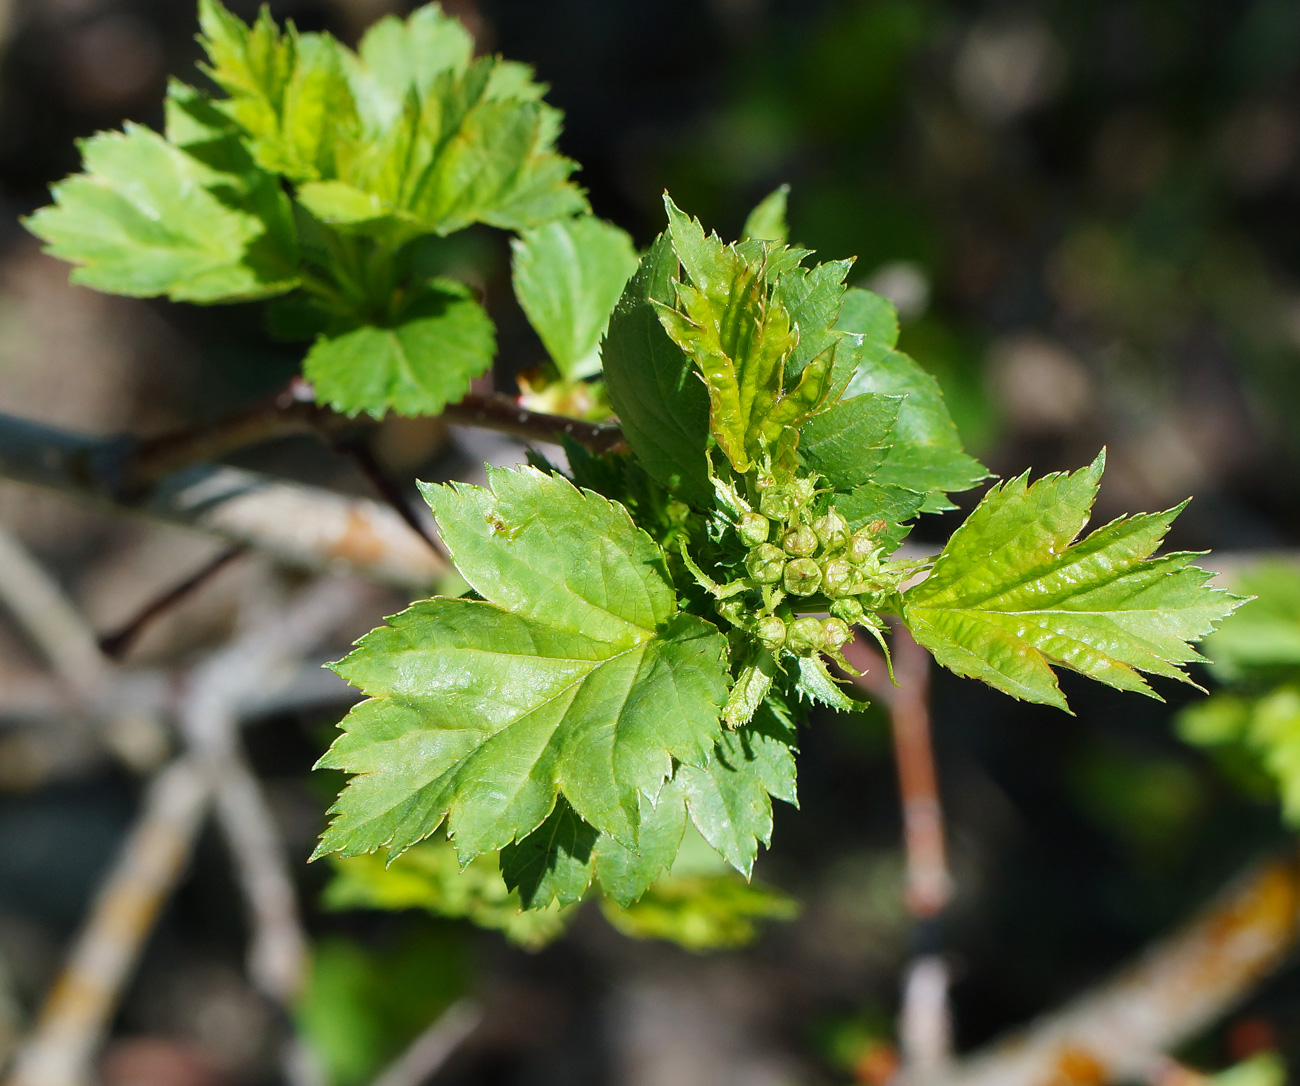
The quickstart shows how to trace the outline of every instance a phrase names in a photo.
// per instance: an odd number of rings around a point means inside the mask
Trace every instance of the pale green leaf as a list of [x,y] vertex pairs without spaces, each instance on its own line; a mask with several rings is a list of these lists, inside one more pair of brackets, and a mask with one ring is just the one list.
[[783,184],[769,194],[751,211],[746,220],[742,232],[744,238],[783,244],[787,241],[788,229],[786,219],[787,200],[790,189],[789,184]]
[[662,880],[635,904],[622,907],[611,901],[602,901],[602,910],[612,927],[631,938],[667,940],[694,952],[739,948],[752,942],[759,934],[756,920],[791,920],[800,912],[797,903],[786,895],[770,887],[746,882],[734,874],[675,876]]
[[473,58],[474,39],[458,20],[444,13],[436,3],[418,7],[405,21],[390,15],[371,25],[358,44],[357,52],[360,63],[350,62],[348,75],[358,106],[371,130],[381,130],[395,123],[412,91],[420,98],[427,98],[439,76],[464,74]]
[[1279,561],[1262,563],[1234,580],[1232,588],[1254,597],[1205,640],[1204,648],[1216,677],[1225,682],[1238,682],[1251,677],[1267,678],[1278,677],[1300,667],[1300,571],[1292,564]]
[[335,873],[321,897],[322,906],[331,910],[370,909],[390,911],[421,909],[439,917],[468,920],[480,927],[501,931],[508,940],[530,949],[539,949],[563,933],[569,914],[556,905],[521,912],[521,899],[505,885],[494,855],[480,856],[462,869],[452,845],[443,838],[418,844],[398,856],[389,856],[382,850],[376,854],[331,858]]
[[338,335],[317,340],[304,360],[304,375],[313,383],[318,401],[349,414],[364,412],[379,416],[389,409],[404,415],[438,415],[447,403],[458,402],[469,390],[472,379],[489,369],[495,352],[494,328],[488,316],[463,286],[449,280],[434,280],[416,294],[391,326],[366,325]]
[[600,370],[599,344],[613,309],[639,262],[629,236],[618,227],[590,215],[561,220],[527,231],[513,242],[512,272],[516,296],[562,376],[571,380],[590,376]]
[[344,719],[342,735],[320,764],[356,773],[332,811],[336,816],[317,851],[355,853],[385,846],[399,852],[448,820],[448,832],[464,860],[527,836],[551,814],[561,793],[585,822],[635,850],[642,797],[656,798],[676,763],[705,765],[720,734],[719,714],[726,690],[725,641],[711,624],[678,612],[659,548],[618,505],[527,468],[490,473],[491,490],[464,485],[424,488],[459,572],[484,600],[438,599],[418,603],[363,639],[337,670],[370,696]]
[[1100,455],[1091,467],[1069,474],[1053,474],[1029,486],[1026,475],[993,487],[949,541],[928,578],[904,593],[902,615],[912,633],[943,665],[961,675],[978,678],[1015,697],[1067,708],[1050,664],[1065,666],[1115,687],[1154,695],[1139,671],[1188,681],[1179,667],[1200,657],[1191,646],[1238,605],[1239,599],[1205,584],[1210,575],[1191,565],[1193,555],[1182,553],[1151,559],[1179,509],[1118,519],[1073,543],[1089,518],[1105,459]]
[[822,704],[841,712],[858,712],[866,708],[866,702],[857,700],[846,694],[842,686],[831,677],[821,654],[810,657],[803,657],[798,660],[798,672],[795,678],[795,688],[801,698],[810,702]]
[[639,269],[628,284],[613,313],[601,351],[603,371],[611,403],[620,420],[626,440],[652,478],[684,500],[703,508],[712,505],[713,489],[709,480],[706,452],[709,430],[709,397],[690,360],[663,329],[653,303],[672,303],[678,262],[668,238],[662,235],[641,260]]

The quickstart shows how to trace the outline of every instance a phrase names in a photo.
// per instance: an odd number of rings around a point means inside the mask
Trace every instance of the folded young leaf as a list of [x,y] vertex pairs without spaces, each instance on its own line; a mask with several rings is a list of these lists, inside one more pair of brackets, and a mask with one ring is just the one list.
[[709,428],[709,397],[704,385],[689,359],[663,328],[653,305],[673,303],[678,261],[667,236],[661,236],[644,256],[637,271],[625,289],[611,317],[601,351],[603,371],[611,403],[620,420],[625,437],[651,478],[684,500],[703,509],[712,506],[713,494],[706,457]]
[[370,697],[343,719],[344,732],[319,764],[357,774],[342,792],[317,852],[360,853],[385,845],[397,853],[432,832],[445,819],[462,861],[527,836],[552,813],[561,794],[586,823],[635,851],[642,796],[654,800],[677,763],[706,765],[720,734],[719,714],[726,694],[725,640],[711,624],[678,611],[659,548],[616,504],[528,468],[490,472],[491,490],[464,485],[424,487],[444,539],[464,579],[485,599],[436,599],[416,604],[367,636],[336,670]]
[[665,194],[671,242],[690,282],[678,282],[676,305],[658,304],[659,316],[670,337],[694,360],[705,380],[709,396],[711,432],[737,472],[745,473],[768,452],[792,459],[799,424],[814,413],[828,394],[832,352],[823,353],[816,364],[807,364],[792,388],[785,388],[785,365],[801,338],[789,312],[767,280],[766,249],[758,260],[734,246],[725,246],[716,235],[706,235],[698,221],[684,215]]
[[103,291],[137,297],[167,296],[173,300],[206,303],[264,298],[288,291],[296,285],[296,256],[275,196],[244,173],[225,173],[184,152],[148,128],[128,123],[123,132],[103,132],[81,143],[85,171],[53,186],[54,203],[26,219],[27,228],[47,243],[46,252],[77,265],[71,281]]
[[343,71],[343,48],[329,35],[299,34],[291,23],[282,34],[264,6],[252,27],[243,23],[216,0],[199,0],[200,43],[209,57],[208,75],[231,96],[220,105],[248,135],[251,152],[261,167],[301,183],[330,175],[334,168],[334,151],[339,135],[357,128],[354,100]]
[[469,390],[472,379],[489,369],[496,351],[493,322],[464,286],[450,280],[433,280],[413,298],[390,326],[365,325],[332,337],[320,337],[307,354],[303,364],[305,376],[313,383],[318,401],[349,414],[365,412],[378,416],[389,410],[408,416],[440,414],[446,404],[460,400]]
[[562,376],[571,380],[591,376],[600,369],[599,342],[627,282],[639,265],[630,237],[620,228],[590,215],[574,218],[558,220],[528,231],[513,242],[512,272],[516,296]]
[[1239,605],[1240,599],[1206,584],[1210,575],[1190,564],[1195,555],[1180,553],[1150,559],[1181,508],[1119,519],[1072,543],[1087,522],[1103,470],[1103,454],[1090,467],[1070,474],[1051,474],[1029,486],[1026,474],[992,489],[950,539],[928,578],[903,594],[903,618],[913,635],[945,666],[959,674],[980,679],[1012,696],[1067,708],[1050,664],[1065,666],[1117,688],[1155,695],[1139,671],[1189,681],[1179,666],[1200,658],[1191,645]]
[[836,328],[848,334],[840,353],[853,359],[853,374],[843,395],[850,397],[868,393],[905,396],[899,411],[891,449],[873,481],[920,491],[927,496],[923,511],[936,512],[954,508],[945,495],[969,489],[989,475],[979,462],[962,452],[961,442],[937,381],[908,356],[894,349],[898,336],[897,316],[891,302],[856,287],[845,293]]

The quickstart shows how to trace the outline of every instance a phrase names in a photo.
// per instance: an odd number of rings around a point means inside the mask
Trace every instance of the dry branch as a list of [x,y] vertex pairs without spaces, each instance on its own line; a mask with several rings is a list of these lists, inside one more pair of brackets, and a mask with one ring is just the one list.
[[461,1000],[447,1009],[373,1082],[371,1086],[420,1086],[428,1081],[446,1062],[455,1051],[478,1027],[482,1019],[481,1010],[470,1001]]

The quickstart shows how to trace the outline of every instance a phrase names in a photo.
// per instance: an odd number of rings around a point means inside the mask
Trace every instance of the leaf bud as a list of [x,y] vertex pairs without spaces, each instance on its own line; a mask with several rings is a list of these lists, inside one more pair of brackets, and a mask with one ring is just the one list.
[[759,506],[760,513],[767,518],[785,522],[798,508],[788,487],[776,485],[770,485],[761,492]]
[[822,568],[823,587],[826,594],[833,597],[841,596],[848,592],[858,579],[858,574],[850,562],[843,558],[835,558],[825,562]]
[[816,553],[818,546],[818,540],[814,531],[806,525],[802,525],[786,533],[783,541],[784,551],[793,556],[803,558],[809,557]]
[[783,586],[788,593],[798,596],[811,596],[820,588],[822,577],[820,567],[813,559],[804,557],[793,559],[786,563],[783,572]]
[[828,551],[837,551],[843,547],[849,538],[849,526],[847,521],[832,507],[827,514],[817,518],[813,523],[813,530],[822,546]]
[[786,625],[783,619],[775,615],[767,615],[759,620],[756,630],[758,639],[769,651],[774,652],[781,648],[786,639]]
[[861,623],[865,616],[865,610],[858,598],[854,596],[844,596],[834,601],[829,608],[831,615],[850,625],[855,625]]
[[832,653],[852,639],[852,631],[846,623],[837,617],[831,617],[823,621],[822,626],[825,650]]
[[770,523],[768,518],[758,513],[750,512],[745,512],[741,517],[737,525],[737,530],[743,542],[749,547],[754,547],[767,541],[770,530]]
[[786,648],[792,653],[798,656],[810,656],[821,650],[825,643],[825,637],[821,621],[812,617],[804,617],[795,620],[789,624],[786,633]]
[[762,543],[750,551],[746,559],[746,570],[753,579],[764,584],[776,583],[781,580],[787,557],[782,550],[771,544]]
[[854,532],[849,542],[848,549],[848,557],[855,563],[861,563],[871,558],[879,548],[869,527]]

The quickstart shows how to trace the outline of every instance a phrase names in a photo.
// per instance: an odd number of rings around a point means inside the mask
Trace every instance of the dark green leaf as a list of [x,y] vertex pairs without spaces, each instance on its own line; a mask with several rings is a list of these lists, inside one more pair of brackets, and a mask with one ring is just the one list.
[[865,394],[839,402],[806,422],[801,429],[800,454],[810,467],[824,476],[836,490],[847,491],[870,481],[886,459],[902,397]]

